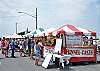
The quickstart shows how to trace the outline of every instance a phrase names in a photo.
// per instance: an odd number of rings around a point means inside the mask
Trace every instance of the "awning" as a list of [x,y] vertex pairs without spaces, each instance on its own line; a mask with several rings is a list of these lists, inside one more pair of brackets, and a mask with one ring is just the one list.
[[25,38],[20,35],[14,34],[10,37],[13,38]]
[[45,35],[46,36],[51,35],[54,30],[57,30],[54,28],[49,28],[44,31]]
[[44,34],[44,29],[42,28],[40,28],[31,33],[36,37],[39,36],[43,36]]
[[81,28],[71,25],[65,25],[53,31],[52,32],[53,35],[61,34],[65,33],[69,35],[91,35],[96,36],[96,32],[91,31],[86,29]]

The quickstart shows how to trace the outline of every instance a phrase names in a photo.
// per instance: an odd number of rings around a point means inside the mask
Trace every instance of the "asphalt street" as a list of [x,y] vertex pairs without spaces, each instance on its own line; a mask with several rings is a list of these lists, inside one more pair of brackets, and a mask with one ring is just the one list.
[[[40,66],[37,66],[34,65],[34,60],[30,60],[29,57],[21,57],[20,58],[19,53],[17,53],[15,54],[16,58],[9,58],[11,57],[7,58],[4,58],[4,56],[0,54],[0,71],[59,71],[60,70],[55,67],[47,69],[44,68]],[[73,71],[100,71],[100,64],[99,63],[97,64],[92,64],[84,65],[80,65],[70,66],[70,69],[68,70]],[[66,68],[62,70],[61,71],[68,71]],[[41,66],[42,62],[40,62],[40,64]]]

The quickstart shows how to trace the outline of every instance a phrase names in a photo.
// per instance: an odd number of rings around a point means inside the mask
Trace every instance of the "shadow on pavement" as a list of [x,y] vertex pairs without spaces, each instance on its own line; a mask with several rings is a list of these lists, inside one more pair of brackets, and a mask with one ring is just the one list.
[[0,58],[0,60],[3,59],[5,58]]
[[17,56],[13,57],[5,57],[8,58],[20,58]]
[[54,65],[50,66],[50,64],[47,69],[57,69],[57,71],[77,71],[75,69],[71,68],[71,66],[70,65],[66,66],[63,68],[59,68],[58,66]]

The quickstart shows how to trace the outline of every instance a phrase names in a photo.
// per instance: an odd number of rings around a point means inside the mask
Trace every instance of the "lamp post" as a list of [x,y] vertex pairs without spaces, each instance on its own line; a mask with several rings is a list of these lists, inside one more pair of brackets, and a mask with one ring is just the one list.
[[17,13],[22,13],[32,17],[32,18],[36,18],[36,31],[37,29],[37,7],[36,10],[36,16],[34,16],[25,12],[19,12]]

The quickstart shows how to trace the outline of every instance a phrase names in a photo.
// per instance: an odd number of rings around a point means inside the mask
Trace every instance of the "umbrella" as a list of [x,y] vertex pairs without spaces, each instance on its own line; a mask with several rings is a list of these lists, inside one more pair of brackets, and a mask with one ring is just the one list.
[[34,35],[38,33],[36,32],[35,30],[32,34]]
[[35,30],[32,34],[36,36],[42,36],[44,32],[44,29],[42,28],[38,28],[40,29]]
[[29,37],[27,36],[32,37],[33,36],[33,32],[32,32],[25,34],[24,37]]
[[10,37],[13,38],[24,38],[20,35],[14,34]]
[[8,36],[5,37],[7,38],[12,38],[12,36],[10,35]]
[[39,29],[42,33],[44,30],[43,28],[39,28]]

